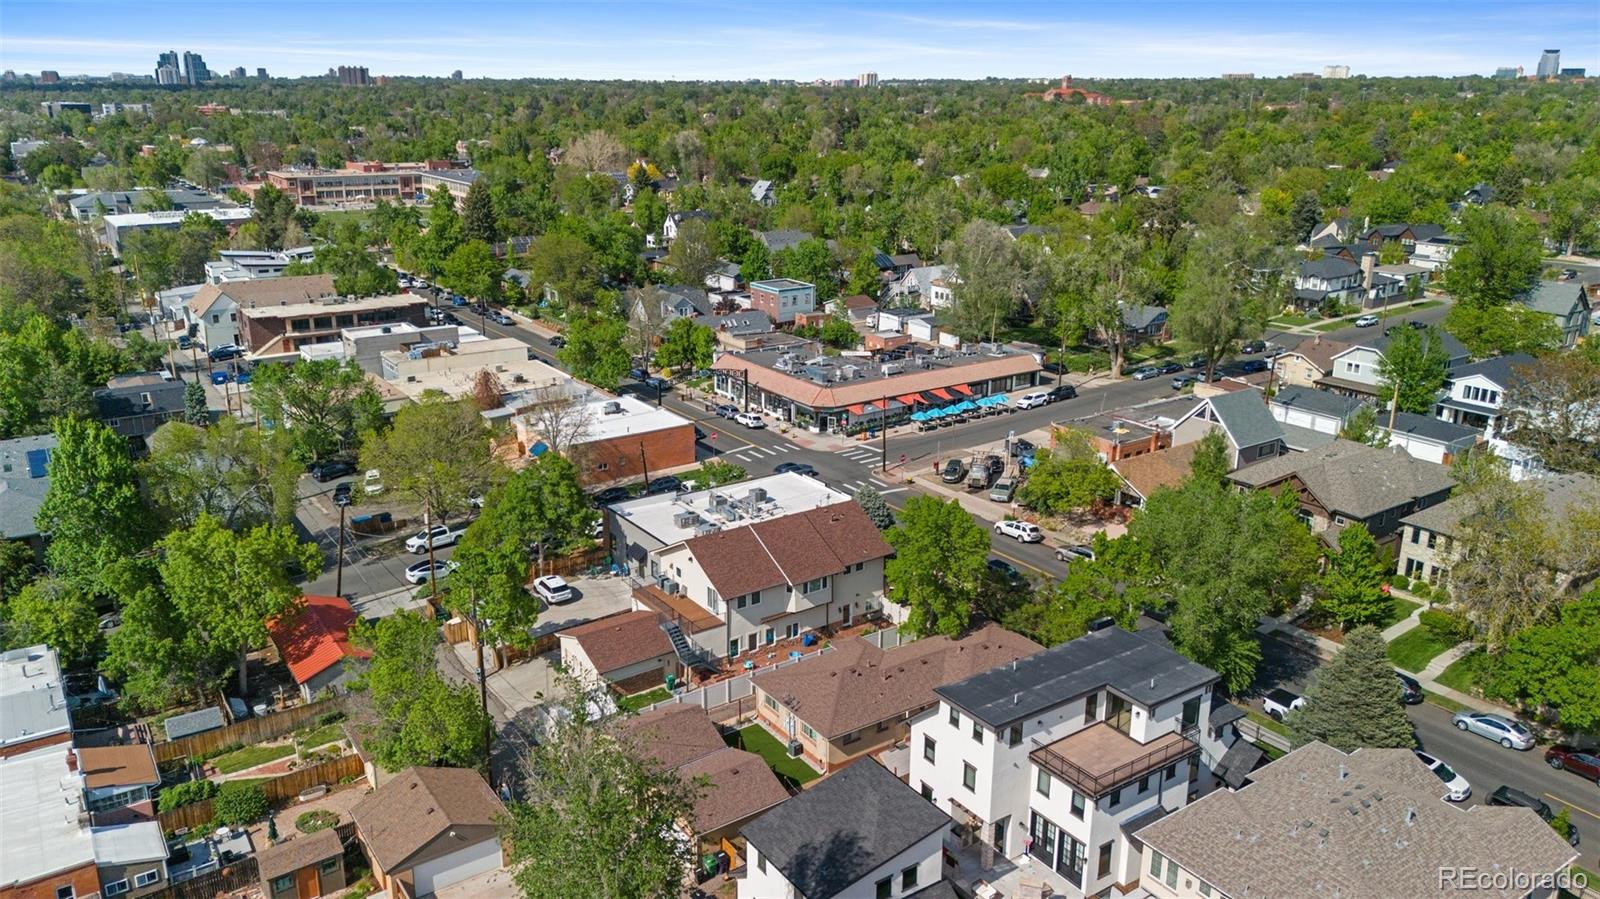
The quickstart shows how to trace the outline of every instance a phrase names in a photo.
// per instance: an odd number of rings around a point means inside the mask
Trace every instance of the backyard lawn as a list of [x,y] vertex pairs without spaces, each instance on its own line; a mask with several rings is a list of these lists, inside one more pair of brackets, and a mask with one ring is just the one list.
[[1432,659],[1451,647],[1437,638],[1425,627],[1418,626],[1400,635],[1388,644],[1388,656],[1395,665],[1411,673],[1417,673],[1423,670]]
[[617,699],[617,705],[620,710],[630,712],[639,711],[647,707],[670,698],[672,694],[663,686],[645,692]]
[[1287,737],[1291,736],[1291,732],[1285,724],[1274,719],[1262,712],[1252,707],[1244,707],[1248,719],[1266,729]]
[[341,722],[332,722],[316,728],[296,738],[300,746],[308,750],[344,739],[345,736]]
[[820,776],[817,771],[801,759],[788,757],[786,746],[758,724],[741,729],[737,734],[739,747],[760,755],[779,776],[803,784]]
[[216,757],[212,762],[218,772],[224,774],[233,773],[295,754],[295,750],[292,744],[260,745],[248,746]]

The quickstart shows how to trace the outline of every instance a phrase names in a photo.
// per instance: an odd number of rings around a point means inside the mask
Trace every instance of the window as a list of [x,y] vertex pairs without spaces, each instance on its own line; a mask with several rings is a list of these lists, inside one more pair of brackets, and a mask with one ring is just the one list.
[[775,628],[771,627],[766,627],[764,635],[764,641],[766,645],[771,645],[775,642],[776,634]]
[[969,763],[963,762],[963,786],[970,792],[975,792],[976,768]]
[[1085,800],[1083,795],[1074,791],[1072,794],[1070,804],[1071,811],[1074,817],[1080,820],[1084,819],[1085,805]]
[[[115,896],[128,892],[130,888],[128,880],[124,879],[105,884],[103,888],[103,894],[107,896]],[[63,896],[73,896],[72,887],[64,887],[57,890],[58,899]],[[62,889],[68,890],[63,894]]]
[[1041,768],[1038,771],[1036,782],[1036,790],[1041,796],[1050,797],[1051,776],[1048,771]]
[[859,562],[854,565],[854,570],[858,572],[862,571],[864,568],[864,562]]
[[292,874],[279,877],[274,879],[272,886],[274,893],[290,890],[294,888],[294,877]]
[[828,576],[825,575],[817,579],[806,582],[802,587],[802,592],[809,593],[825,588],[828,584]]
[[901,890],[907,890],[912,889],[918,885],[918,868],[914,865],[904,868],[901,872]]
[[1084,723],[1091,723],[1096,720],[1097,716],[1098,694],[1090,694],[1086,699]]
[[921,783],[921,794],[924,799],[931,803],[935,802],[933,788],[925,782]]
[[331,874],[337,870],[341,861],[336,857],[324,860],[320,865],[319,869],[322,874]]
[[1164,778],[1169,781],[1176,779],[1177,766],[1174,764],[1168,766],[1165,771]]
[[1200,881],[1198,889],[1200,895],[1208,899],[1214,895],[1212,886],[1208,883],[1204,881]]
[[752,606],[759,604],[761,600],[761,595],[759,591],[749,594],[749,601]]
[[949,711],[949,718],[948,718],[950,726],[954,728],[959,728],[960,722],[960,716],[958,711],[952,706]]
[[1122,788],[1119,787],[1111,792],[1108,797],[1107,806],[1109,808],[1114,807],[1120,803],[1121,799]]
[[1430,549],[1435,549],[1437,542],[1437,535],[1433,532],[1429,532],[1427,543],[1427,547]]
[[1166,869],[1165,885],[1171,889],[1176,889],[1177,876],[1179,867],[1175,864],[1169,863]]
[[1420,529],[1412,526],[1410,536],[1410,541],[1413,545],[1419,543],[1420,535]]
[[767,865],[764,857],[758,857],[756,865],[757,864],[758,871],[764,874],[767,872]]
[[75,891],[74,887],[70,885],[57,887],[56,894],[56,899],[74,899],[75,895]]
[[1165,857],[1160,853],[1153,850],[1150,863],[1150,872],[1153,879],[1161,880],[1164,868]]
[[763,701],[765,706],[770,710],[777,711],[779,707],[777,701],[770,695],[765,696]]
[[879,733],[887,732],[891,726],[891,722],[887,720],[876,723],[875,730]]
[[610,464],[603,462],[596,465],[596,471],[603,471],[608,470]]
[[817,738],[817,734],[813,728],[807,724],[802,723],[801,728],[802,734],[809,739],[814,740]]
[[859,731],[853,731],[843,736],[840,743],[847,746],[860,741],[861,737]]
[[728,646],[728,656],[732,657],[739,654],[740,642],[737,638],[729,641]]
[[152,869],[135,875],[133,882],[135,887],[142,887],[157,882],[161,876],[159,870]]
[[924,759],[929,762],[934,762],[936,757],[936,741],[930,737],[925,735],[924,739],[923,754]]
[[1022,736],[1022,726],[1019,724],[1013,726],[1008,730],[1007,742],[1007,746],[1014,747],[1020,744]]
[[1111,871],[1113,849],[1114,845],[1114,841],[1108,841],[1099,847],[1097,859],[1097,876],[1102,878],[1110,875]]
[[975,718],[972,723],[971,734],[973,740],[980,744],[983,742],[984,728]]
[[745,608],[747,604],[747,596],[740,596],[736,598],[736,608],[741,610]]
[[1149,790],[1150,780],[1150,775],[1147,774],[1139,779],[1137,793],[1140,794],[1147,792]]
[[875,893],[876,899],[890,899],[893,895],[893,878],[891,876],[882,878],[875,883]]

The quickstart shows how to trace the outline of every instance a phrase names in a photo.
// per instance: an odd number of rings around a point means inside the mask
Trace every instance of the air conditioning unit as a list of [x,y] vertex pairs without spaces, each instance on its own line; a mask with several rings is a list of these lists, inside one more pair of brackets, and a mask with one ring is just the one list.
[[621,414],[623,410],[619,401],[607,401],[603,407],[603,414],[609,415],[612,414]]
[[693,527],[699,522],[699,517],[695,512],[689,511],[685,511],[674,514],[674,526],[681,528],[688,528]]
[[766,489],[761,487],[753,487],[748,491],[747,498],[753,503],[758,503],[765,502],[768,497],[768,493]]
[[797,758],[801,756],[803,751],[802,745],[799,740],[790,740],[787,747],[788,756],[792,758]]

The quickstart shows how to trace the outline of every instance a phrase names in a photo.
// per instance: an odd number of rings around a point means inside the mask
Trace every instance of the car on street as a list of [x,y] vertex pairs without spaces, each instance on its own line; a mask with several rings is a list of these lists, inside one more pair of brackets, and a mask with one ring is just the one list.
[[773,471],[778,474],[785,473],[795,473],[811,477],[817,477],[817,472],[814,466],[806,463],[792,462],[786,462],[778,464],[774,467]]
[[1197,354],[1189,358],[1185,364],[1188,369],[1202,369],[1206,367],[1209,362],[1208,358],[1203,354]]
[[574,592],[571,586],[559,575],[545,575],[536,579],[534,585],[536,594],[548,604],[557,604],[567,602],[574,598]]
[[1464,801],[1471,796],[1470,784],[1466,779],[1439,759],[1419,750],[1413,750],[1416,757],[1444,783],[1448,791],[1446,798],[1454,803]]
[[1036,451],[1036,446],[1032,442],[1022,438],[1016,438],[1011,441],[1009,449],[1009,454],[1014,458],[1020,458],[1034,455]]
[[[1502,784],[1489,794],[1485,801],[1488,806],[1503,806],[1528,808],[1538,814],[1547,824],[1555,818],[1555,814],[1547,803],[1537,797],[1518,789]],[[1574,847],[1579,846],[1580,840],[1577,828],[1569,825],[1567,839],[1570,845]]]
[[1401,685],[1402,691],[1402,702],[1407,705],[1421,704],[1425,699],[1420,683],[1414,678],[1396,669],[1395,674]]
[[1092,561],[1096,558],[1093,550],[1089,546],[1080,544],[1057,547],[1054,551],[1054,555],[1057,560],[1070,563],[1080,561]]
[[1249,374],[1260,373],[1268,371],[1270,367],[1268,363],[1264,360],[1256,359],[1258,360],[1247,360],[1241,363],[1240,370],[1242,374]]
[[441,317],[441,321],[446,324],[455,325],[459,326],[463,323],[458,316],[451,312],[444,312]]
[[346,460],[325,460],[312,465],[309,471],[310,475],[317,481],[323,483],[354,474],[356,469],[352,463]]
[[214,362],[232,360],[242,355],[243,351],[240,347],[234,344],[226,344],[210,349],[207,356]]
[[1183,374],[1172,377],[1171,384],[1172,389],[1176,391],[1192,385],[1201,379],[1197,374]]
[[1272,343],[1268,343],[1262,354],[1264,358],[1270,360],[1282,355],[1287,352],[1286,348]]
[[992,530],[997,534],[1013,538],[1022,543],[1035,543],[1042,542],[1044,538],[1043,533],[1037,525],[1027,522],[1007,519],[995,522]]
[[1160,374],[1176,374],[1183,371],[1183,364],[1176,362],[1168,362],[1156,367]]
[[1023,584],[1025,579],[1021,572],[1014,566],[1005,560],[990,557],[987,562],[988,570],[1009,585],[1016,586]]
[[967,474],[966,464],[961,459],[948,459],[939,473],[942,481],[953,484],[961,483],[965,478]]
[[502,311],[492,311],[486,316],[489,320],[503,326],[510,326],[514,325],[514,321],[511,316]]
[[1561,270],[1558,274],[1558,280],[1565,281],[1573,280],[1578,277],[1579,273],[1577,270],[1570,268]]
[[649,388],[658,393],[662,393],[671,390],[672,386],[672,382],[665,378],[657,376],[651,376],[642,382]]
[[759,414],[752,412],[741,412],[734,415],[734,420],[738,423],[752,429],[764,429],[766,426],[764,421]]
[[345,481],[336,485],[332,495],[335,506],[350,506],[352,499],[353,482]]
[[648,375],[645,369],[641,367],[635,367],[630,369],[629,374],[630,378],[637,381],[644,381]]
[[714,413],[722,418],[731,419],[738,415],[740,411],[737,406],[724,403],[715,405],[713,408]]
[[210,382],[215,385],[223,385],[228,383],[231,379],[231,373],[226,370],[218,370],[211,372]]
[[556,334],[548,338],[548,344],[553,347],[558,348],[566,347],[567,342],[566,338],[560,334]]
[[1372,314],[1366,314],[1357,318],[1354,322],[1355,327],[1364,328],[1376,326],[1379,322],[1379,316]]
[[1049,402],[1057,402],[1077,397],[1078,393],[1075,387],[1071,385],[1059,385],[1049,390]]
[[1263,709],[1267,715],[1276,721],[1282,722],[1290,711],[1302,707],[1305,703],[1304,697],[1282,688],[1276,688],[1264,695],[1262,699]]
[[432,538],[432,548],[436,550],[448,546],[454,545],[464,533],[464,528],[454,528],[442,524],[420,531],[406,540],[405,545],[407,551],[413,554],[421,554],[428,551],[430,533]]
[[1003,477],[995,483],[990,492],[989,497],[991,501],[1003,503],[1011,503],[1017,488],[1017,479],[1010,477]]
[[1015,404],[1017,409],[1024,410],[1046,405],[1051,402],[1050,391],[1036,390],[1024,393],[1018,397]]
[[604,489],[594,494],[592,498],[592,503],[597,506],[605,506],[628,499],[631,495],[629,488],[617,486]]
[[655,478],[649,481],[647,487],[647,494],[652,495],[664,493],[677,493],[683,488],[683,482],[675,476],[668,475]]
[[452,295],[450,298],[451,305],[457,307],[466,307],[468,303],[466,298],[460,295]]
[[1139,381],[1148,380],[1159,376],[1161,372],[1159,368],[1152,366],[1146,366],[1135,370],[1132,374],[1132,378]]
[[455,561],[436,559],[432,561],[424,560],[405,568],[404,579],[412,585],[420,585],[436,578],[442,578],[457,568]]
[[1256,354],[1261,352],[1266,349],[1266,343],[1261,340],[1257,339],[1246,342],[1242,345],[1241,350],[1244,354]]
[[1499,743],[1506,748],[1520,750],[1531,749],[1536,742],[1530,731],[1518,722],[1497,714],[1477,712],[1458,712],[1452,718],[1452,722],[1458,729],[1481,736]]
[[1600,787],[1600,753],[1590,750],[1581,750],[1565,745],[1557,745],[1548,749],[1545,754],[1545,760],[1553,769],[1570,771],[1594,782]]
[[179,349],[190,349],[193,344],[193,340],[186,334],[178,336],[177,345]]

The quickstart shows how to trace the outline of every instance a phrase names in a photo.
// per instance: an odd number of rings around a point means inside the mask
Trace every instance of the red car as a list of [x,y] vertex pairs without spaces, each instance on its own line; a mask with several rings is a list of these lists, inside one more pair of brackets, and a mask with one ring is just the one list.
[[1568,746],[1557,745],[1547,750],[1545,760],[1552,768],[1569,770],[1600,785],[1600,756],[1591,751],[1581,751]]

